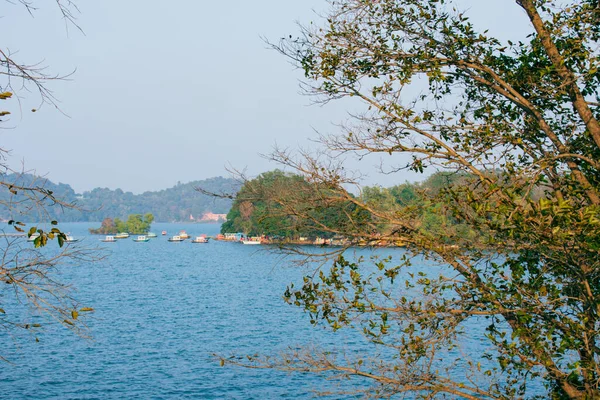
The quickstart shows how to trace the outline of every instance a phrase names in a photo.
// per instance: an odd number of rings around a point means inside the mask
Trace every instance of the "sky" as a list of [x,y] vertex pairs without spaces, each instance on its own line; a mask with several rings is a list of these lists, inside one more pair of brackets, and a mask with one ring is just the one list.
[[[327,134],[338,131],[337,124],[348,119],[348,112],[359,109],[360,104],[341,101],[322,106],[312,104],[311,99],[300,93],[299,84],[302,74],[281,55],[268,47],[263,38],[273,41],[299,32],[298,23],[322,23],[321,14],[329,8],[325,0],[186,1],[110,0],[77,0],[77,23],[82,32],[62,19],[54,1],[33,1],[38,8],[31,16],[20,3],[3,2],[0,11],[0,48],[18,52],[14,56],[22,62],[47,66],[47,73],[69,76],[63,80],[50,82],[48,86],[58,100],[59,110],[48,104],[39,107],[39,97],[34,93],[21,92],[21,101],[2,104],[13,113],[0,131],[0,147],[11,151],[7,162],[13,169],[33,171],[56,182],[68,183],[79,193],[98,187],[118,188],[136,193],[165,189],[176,184],[218,176],[229,176],[228,168],[244,170],[251,176],[279,167],[261,156],[270,152],[275,145],[292,148],[314,148],[318,132]],[[529,31],[523,12],[506,0],[459,0],[476,24],[503,38],[519,38]],[[423,178],[411,172],[381,175],[375,171],[380,159],[370,158],[360,162],[349,157],[348,167],[366,172],[365,184],[387,186]]]

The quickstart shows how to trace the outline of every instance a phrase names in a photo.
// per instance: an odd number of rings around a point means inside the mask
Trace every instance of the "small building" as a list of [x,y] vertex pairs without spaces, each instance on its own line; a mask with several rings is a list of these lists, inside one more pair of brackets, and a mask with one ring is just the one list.
[[222,222],[226,221],[227,214],[217,214],[210,212],[205,212],[200,219],[201,222]]
[[246,236],[242,233],[238,233],[225,233],[223,234],[224,238],[223,240],[230,241],[239,241]]

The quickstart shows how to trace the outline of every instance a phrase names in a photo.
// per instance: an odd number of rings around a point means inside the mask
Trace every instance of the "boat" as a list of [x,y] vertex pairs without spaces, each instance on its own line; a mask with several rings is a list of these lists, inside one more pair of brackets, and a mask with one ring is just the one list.
[[122,239],[127,238],[129,237],[129,233],[119,233],[114,237],[117,239]]
[[145,235],[139,235],[141,236],[137,236],[137,238],[134,238],[133,241],[138,242],[147,242],[151,239]]
[[217,235],[217,240],[229,241],[238,242],[240,241],[245,237],[243,233],[223,233],[225,234],[221,234]]
[[78,242],[81,239],[77,239],[70,235],[65,235],[65,242],[70,243]]
[[195,243],[208,243],[208,239],[205,235],[201,235],[201,236],[196,237],[190,242]]
[[250,238],[252,239],[244,240],[240,241],[245,245],[257,245],[261,244],[261,243],[260,239]]
[[101,239],[102,242],[113,243],[117,241],[114,236],[107,236],[103,239]]
[[185,232],[187,231],[184,230],[180,231],[180,232],[178,236],[182,238],[182,240],[184,240],[190,238],[190,236]]
[[169,242],[180,242],[184,241],[184,239],[177,235],[176,235],[174,236],[173,236],[169,238],[168,239]]
[[163,230],[162,233],[163,236],[167,235],[167,231]]
[[146,236],[149,238],[156,238],[157,236],[158,235],[152,232],[149,232]]

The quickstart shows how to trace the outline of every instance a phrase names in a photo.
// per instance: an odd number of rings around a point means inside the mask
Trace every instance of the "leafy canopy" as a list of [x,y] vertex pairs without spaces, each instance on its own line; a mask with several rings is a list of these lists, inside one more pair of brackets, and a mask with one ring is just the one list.
[[[453,396],[473,399],[530,397],[543,385],[548,392],[541,397],[566,398],[600,398],[600,99],[600,11],[597,0],[518,0],[505,3],[526,13],[530,34],[517,42],[505,42],[477,29],[452,0],[335,0],[324,22],[303,28],[301,36],[273,45],[306,72],[305,90],[323,103],[347,97],[362,102],[366,108],[338,134],[321,137],[331,159],[276,150],[271,157],[302,174],[325,204],[351,203],[369,214],[369,224],[352,224],[349,218],[329,228],[332,233],[365,240],[403,241],[408,247],[404,258],[375,261],[375,270],[365,267],[366,260],[350,261],[340,255],[330,268],[307,276],[301,287],[288,290],[287,299],[309,311],[315,323],[329,323],[333,328],[354,327],[392,356],[370,361],[339,359],[327,354],[293,352],[279,360],[262,360],[263,365],[289,370],[334,371],[343,376],[360,376],[374,381],[367,393],[386,397],[404,393],[417,397]],[[425,230],[415,224],[419,211],[413,204],[363,201],[348,194],[344,187],[360,184],[333,158],[339,154],[380,155],[384,173],[443,169],[463,176],[460,185],[440,185],[439,190],[421,193],[423,202],[436,206]],[[466,360],[453,351],[468,335],[468,326],[484,323],[486,332],[484,347],[493,349]],[[300,221],[310,221],[305,197],[275,194],[272,200]],[[466,230],[436,229],[435,215],[454,218]],[[423,255],[445,267],[425,272],[412,259]],[[405,153],[410,161],[396,166],[386,162],[386,156]],[[481,240],[465,240],[465,232],[475,232]],[[451,368],[456,365],[464,367],[462,377]],[[381,195],[366,190],[367,198]]]
[[[247,180],[237,194],[226,221],[221,228],[221,232],[242,232],[248,235],[265,235],[282,239],[296,239],[300,237],[314,237],[331,238],[341,226],[358,230],[368,222],[368,214],[364,212],[351,201],[341,201],[331,198],[335,193],[311,182],[298,175],[276,170],[261,174],[255,179]],[[349,193],[343,195],[352,197]]]

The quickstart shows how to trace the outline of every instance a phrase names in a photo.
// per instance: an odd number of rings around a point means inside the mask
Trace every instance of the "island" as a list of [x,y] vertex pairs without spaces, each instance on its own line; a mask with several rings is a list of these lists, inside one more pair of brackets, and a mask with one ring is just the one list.
[[124,232],[132,234],[146,234],[150,229],[151,225],[154,220],[154,216],[150,213],[143,214],[132,214],[128,216],[127,221],[123,221],[118,218],[113,219],[111,218],[105,218],[102,222],[100,227],[96,229],[90,228],[89,231],[92,234],[109,235],[116,234],[120,232]]

